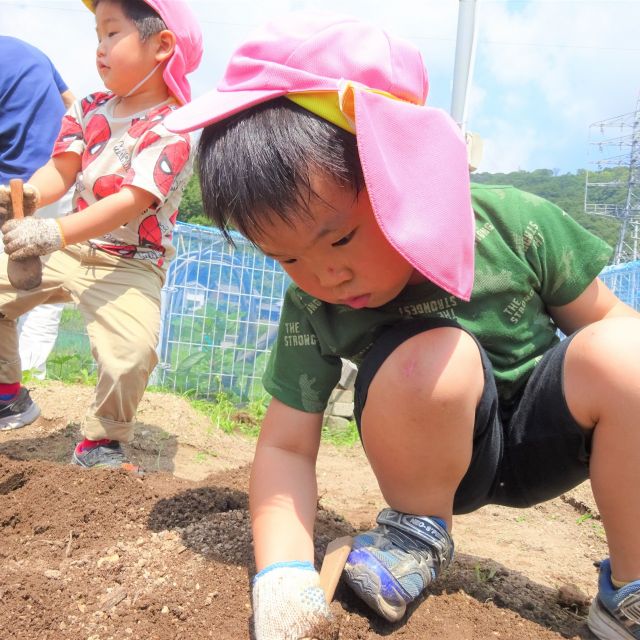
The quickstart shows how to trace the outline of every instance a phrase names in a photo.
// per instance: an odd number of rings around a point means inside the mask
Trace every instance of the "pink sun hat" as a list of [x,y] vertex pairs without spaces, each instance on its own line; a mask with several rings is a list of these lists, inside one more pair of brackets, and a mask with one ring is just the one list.
[[332,91],[344,97],[346,86],[351,93],[348,120],[354,120],[358,149],[368,193],[377,222],[390,243],[417,271],[448,292],[465,300],[470,299],[474,273],[474,226],[466,145],[462,134],[452,118],[443,110],[425,106],[428,89],[426,70],[419,50],[409,43],[391,36],[381,29],[353,18],[331,14],[300,12],[287,15],[264,26],[235,51],[217,88],[170,114],[164,121],[168,129],[178,132],[191,131],[225,119],[252,106],[281,96]]
[[[163,78],[169,89],[181,104],[187,104],[191,98],[191,91],[189,82],[185,76],[198,68],[203,54],[202,33],[198,21],[188,4],[183,0],[144,0],[162,19],[169,30],[173,32],[176,38],[175,51],[167,63],[163,71]],[[81,0],[94,14],[93,0]]]

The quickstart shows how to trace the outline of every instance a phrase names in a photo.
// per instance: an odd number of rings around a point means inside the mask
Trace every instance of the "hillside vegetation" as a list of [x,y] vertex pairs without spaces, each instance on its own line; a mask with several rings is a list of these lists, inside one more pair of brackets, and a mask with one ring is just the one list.
[[[545,198],[556,204],[569,214],[583,226],[613,246],[617,243],[620,226],[618,221],[611,218],[586,214],[584,210],[586,171],[582,170],[574,174],[555,175],[553,171],[546,169],[540,169],[531,172],[521,171],[506,173],[478,173],[472,175],[472,181],[480,183],[511,185]],[[626,170],[622,168],[605,170],[597,173],[590,173],[590,182],[626,182]],[[620,195],[617,190],[609,196],[602,194],[606,201],[613,202]]]
[[[560,175],[549,169],[539,169],[534,171],[519,171],[508,173],[474,173],[471,180],[477,183],[511,185],[548,199],[556,204],[593,233],[615,247],[619,231],[619,222],[614,219],[586,214],[584,208],[586,173],[583,169],[574,174],[571,173]],[[195,173],[186,188],[181,205],[179,220],[195,224],[210,225],[204,213],[198,179]],[[590,175],[590,182],[610,182],[617,180],[624,184],[626,180],[626,170],[622,168],[601,171]]]

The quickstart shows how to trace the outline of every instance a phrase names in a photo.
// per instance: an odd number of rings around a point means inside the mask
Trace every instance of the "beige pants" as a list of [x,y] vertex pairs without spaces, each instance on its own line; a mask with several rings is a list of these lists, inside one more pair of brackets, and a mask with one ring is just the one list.
[[[18,325],[20,357],[23,371],[29,371],[31,376],[40,379],[46,379],[46,363],[55,345],[64,304],[42,304],[21,316]],[[39,218],[60,218],[72,210],[72,199],[75,187],[72,187],[62,198],[44,207],[39,208],[35,215]],[[2,234],[0,230],[0,252],[3,252]]]
[[164,270],[136,260],[119,258],[91,248],[87,243],[68,247],[43,258],[43,277],[41,286],[31,291],[15,291],[7,280],[7,255],[0,255],[0,383],[11,383],[21,380],[21,368],[15,319],[41,303],[75,302],[84,317],[93,355],[98,365],[98,378],[93,404],[89,409],[82,427],[82,436],[94,440],[106,438],[127,442],[132,441],[136,410],[157,361],[156,350],[160,325],[160,293],[164,280]]

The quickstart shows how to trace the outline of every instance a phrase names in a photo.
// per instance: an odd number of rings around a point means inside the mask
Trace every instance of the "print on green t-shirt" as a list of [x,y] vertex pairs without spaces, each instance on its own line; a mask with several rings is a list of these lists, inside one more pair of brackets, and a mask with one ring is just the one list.
[[279,330],[263,380],[266,390],[285,404],[307,412],[322,412],[341,374],[341,357],[359,364],[375,340],[386,328],[412,318],[439,317],[455,320],[479,340],[491,360],[500,396],[507,401],[518,392],[543,354],[558,341],[557,328],[548,313],[547,307],[564,305],[576,299],[600,272],[610,258],[612,248],[583,228],[559,208],[548,201],[508,186],[472,185],[471,195],[476,222],[475,280],[470,302],[464,302],[429,282],[408,286],[393,300],[383,306],[371,309],[357,309],[325,303],[308,295],[292,284],[285,297]]

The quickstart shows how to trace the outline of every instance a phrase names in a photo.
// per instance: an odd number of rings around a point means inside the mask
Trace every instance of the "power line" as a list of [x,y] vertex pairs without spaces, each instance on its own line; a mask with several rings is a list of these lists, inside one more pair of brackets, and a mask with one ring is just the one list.
[[578,49],[599,50],[621,51],[640,52],[640,48],[611,47],[588,45],[566,44],[544,43],[511,42],[505,42],[485,40],[480,39],[478,44],[485,44],[503,46],[514,46],[537,47]]
[[591,4],[600,5],[623,4],[627,4],[633,6],[637,6],[637,0],[482,0],[483,4],[518,4],[522,5],[526,4],[530,5],[541,4],[551,4],[555,5],[564,4],[575,4],[580,5]]
[[[516,47],[578,49],[600,51],[640,52],[640,47],[627,47],[605,46],[558,43],[515,42],[491,40],[479,38],[478,45]],[[628,4],[638,6],[638,0],[481,0],[485,3],[544,4]],[[86,9],[80,6],[57,6],[33,4],[26,6],[24,2],[19,0],[0,0],[0,5],[6,5],[30,9],[85,13]],[[257,24],[242,22],[224,22],[212,19],[199,18],[199,22],[220,27],[242,27],[253,28]],[[455,36],[447,37],[431,35],[404,35],[407,39],[418,41],[455,42]],[[202,4],[197,1],[192,4]]]

